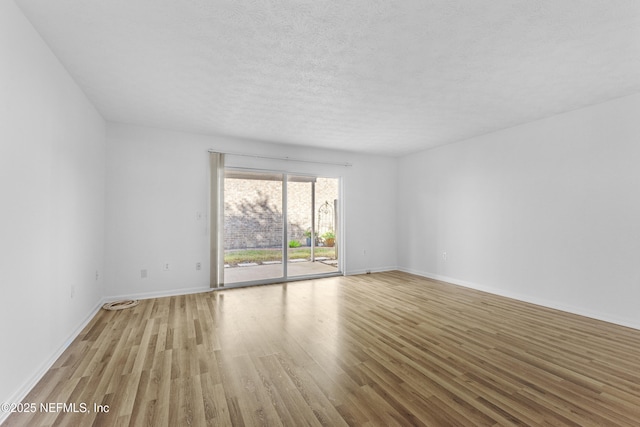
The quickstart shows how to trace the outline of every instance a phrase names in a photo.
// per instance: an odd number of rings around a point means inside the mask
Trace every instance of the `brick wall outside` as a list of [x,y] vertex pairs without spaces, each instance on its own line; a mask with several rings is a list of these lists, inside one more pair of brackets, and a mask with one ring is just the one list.
[[[225,178],[225,249],[238,249],[280,247],[283,229],[283,213],[280,207],[282,202],[282,183],[278,181],[239,179]],[[303,182],[288,182],[289,241],[296,240],[305,245],[304,231],[311,228],[311,183]],[[321,205],[327,201],[333,209],[333,201],[338,198],[338,179],[318,178],[316,184],[316,229],[319,235],[335,227],[333,215],[319,216],[318,212]]]

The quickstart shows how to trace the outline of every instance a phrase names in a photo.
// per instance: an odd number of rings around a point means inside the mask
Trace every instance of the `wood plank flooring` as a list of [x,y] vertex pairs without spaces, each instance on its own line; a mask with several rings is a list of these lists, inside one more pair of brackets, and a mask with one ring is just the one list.
[[[100,311],[23,402],[87,404],[87,413],[59,410],[10,415],[6,426],[226,426],[282,425],[365,426],[396,425],[458,426],[496,425],[640,426],[640,331],[511,300],[398,272],[390,272],[221,291],[183,296],[143,300],[136,308],[115,312]],[[94,404],[109,408],[108,412],[95,412]]]

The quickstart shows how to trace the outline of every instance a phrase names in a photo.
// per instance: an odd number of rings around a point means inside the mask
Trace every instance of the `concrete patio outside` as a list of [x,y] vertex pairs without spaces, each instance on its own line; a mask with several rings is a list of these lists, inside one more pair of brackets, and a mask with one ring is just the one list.
[[[224,274],[224,283],[228,284],[252,281],[279,278],[283,277],[283,266],[279,261],[278,263],[233,267],[225,267]],[[333,273],[337,271],[337,264],[331,265],[324,262],[318,261],[313,262],[304,260],[293,262],[288,262],[287,267],[289,277]]]

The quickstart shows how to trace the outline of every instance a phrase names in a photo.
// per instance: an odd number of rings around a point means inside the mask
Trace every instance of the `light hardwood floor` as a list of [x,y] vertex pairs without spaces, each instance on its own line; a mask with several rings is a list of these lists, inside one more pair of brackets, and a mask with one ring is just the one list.
[[[430,425],[507,425],[640,426],[640,331],[400,273],[388,272],[146,300],[137,307],[119,312],[100,311],[23,402],[85,403],[91,413],[41,412],[11,415],[5,425],[143,426],[304,425]],[[94,413],[93,404],[108,405],[109,413]]]

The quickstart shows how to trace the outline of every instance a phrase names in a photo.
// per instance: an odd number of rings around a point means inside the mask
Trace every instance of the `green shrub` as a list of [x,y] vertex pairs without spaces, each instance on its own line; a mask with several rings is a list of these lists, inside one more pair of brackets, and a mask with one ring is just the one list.
[[295,240],[290,240],[288,244],[289,248],[297,248],[301,246],[301,243],[299,241]]

